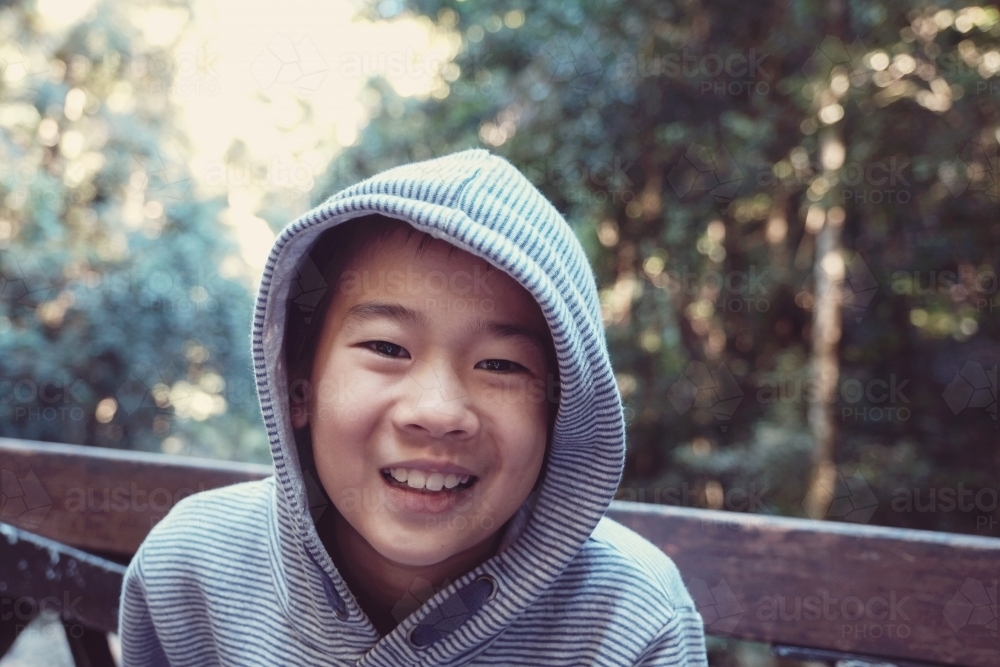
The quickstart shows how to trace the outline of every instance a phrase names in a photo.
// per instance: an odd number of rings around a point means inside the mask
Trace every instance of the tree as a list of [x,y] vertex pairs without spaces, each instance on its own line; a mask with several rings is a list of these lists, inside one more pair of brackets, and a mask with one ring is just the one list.
[[336,161],[317,200],[348,183],[393,164],[481,145],[503,154],[528,175],[566,216],[588,251],[599,279],[608,341],[627,408],[629,456],[621,498],[724,508],[972,532],[998,516],[996,506],[965,513],[901,511],[890,502],[899,492],[964,486],[995,492],[1000,465],[995,433],[998,328],[996,286],[1000,240],[996,198],[1000,22],[995,7],[888,2],[840,5],[831,20],[829,3],[766,2],[747,7],[725,0],[698,3],[582,1],[526,3],[501,10],[489,3],[415,0],[407,6],[462,34],[464,48],[454,63],[441,68],[436,98],[401,100],[383,80],[370,84],[382,103],[358,144]]
[[266,438],[260,433],[247,338],[252,302],[231,252],[233,244],[216,220],[223,201],[200,199],[185,165],[183,138],[172,127],[169,94],[174,70],[170,49],[149,47],[121,6],[106,2],[65,35],[42,32],[32,5],[16,3],[0,8],[0,24],[6,32],[0,42],[0,379],[0,435],[41,440],[267,459]]

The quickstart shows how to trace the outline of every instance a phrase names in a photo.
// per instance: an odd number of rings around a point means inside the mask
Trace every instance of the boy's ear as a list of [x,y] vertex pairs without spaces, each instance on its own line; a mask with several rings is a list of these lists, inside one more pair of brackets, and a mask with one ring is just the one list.
[[293,428],[297,430],[303,428],[309,424],[309,402],[310,396],[309,385],[309,381],[301,378],[292,380],[289,389],[289,397],[291,412],[291,420]]

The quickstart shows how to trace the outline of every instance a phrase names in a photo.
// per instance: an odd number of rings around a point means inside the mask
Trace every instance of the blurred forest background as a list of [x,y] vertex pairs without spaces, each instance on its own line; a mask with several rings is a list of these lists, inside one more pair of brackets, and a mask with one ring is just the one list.
[[[251,165],[240,141],[227,149],[215,190],[204,190],[211,173],[193,173],[188,140],[176,122],[178,75],[191,88],[205,71],[178,56],[176,41],[153,45],[144,35],[141,12],[165,8],[189,23],[199,18],[189,3],[98,3],[67,30],[48,31],[33,0],[0,2],[0,436],[267,462],[269,457],[252,380],[249,337],[254,281],[239,251],[241,225],[226,218],[240,206],[275,231],[339,188],[387,167],[480,145],[504,156],[527,174],[567,217],[590,255],[599,282],[607,333],[630,428],[622,499],[1000,536],[997,365],[1000,354],[998,147],[1000,140],[1000,12],[966,2],[651,0],[381,1],[352,8],[367,22],[415,19],[453,47],[446,58],[391,52],[328,63],[308,52],[309,40],[278,39],[244,68],[299,88],[287,133],[308,122],[316,96],[337,96],[321,82],[328,70],[366,79],[356,99],[369,118],[359,133],[341,132],[326,166],[292,197],[276,172],[267,172],[261,196],[242,200],[230,177]],[[431,82],[425,91],[403,94],[384,74],[418,71]]]
[[[1000,355],[998,148],[1000,140],[1000,11],[968,2],[652,0],[422,0],[343,4],[353,32],[368,26],[417,26],[442,47],[434,52],[393,45],[323,57],[324,33],[336,26],[290,10],[313,34],[272,33],[245,59],[219,63],[211,48],[193,47],[179,36],[199,23],[204,2],[97,2],[57,30],[58,0],[0,0],[0,436],[263,462],[270,460],[250,370],[249,327],[260,254],[276,231],[337,189],[390,166],[480,145],[504,156],[525,172],[568,219],[592,259],[629,428],[627,466],[620,499],[1000,536],[997,366]],[[245,130],[215,161],[199,159],[180,112],[194,100],[214,104],[235,80],[219,71],[240,71],[257,81],[254,103],[275,111],[275,131],[298,147],[288,160],[261,160]],[[329,127],[318,122],[322,105],[361,110],[365,122]],[[234,126],[261,115],[249,107],[229,120]]]

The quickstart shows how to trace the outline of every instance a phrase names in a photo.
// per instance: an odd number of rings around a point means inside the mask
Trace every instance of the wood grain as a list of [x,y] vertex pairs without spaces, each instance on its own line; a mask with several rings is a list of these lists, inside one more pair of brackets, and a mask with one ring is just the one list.
[[[80,549],[111,554],[132,555],[150,530],[181,499],[196,492],[265,477],[272,473],[269,466],[92,447],[0,439],[0,467],[5,500],[0,520]],[[11,489],[22,494],[20,503],[12,494]]]
[[[997,580],[1000,575],[1000,539],[615,501],[608,514],[647,538],[674,559],[705,621],[707,634],[916,662],[977,667],[998,667],[1000,660],[997,632]],[[3,521],[81,549],[125,556],[133,554],[150,528],[179,500],[190,493],[269,476],[270,466],[86,447],[0,439],[0,467],[3,477]]]
[[48,611],[59,615],[72,635],[82,635],[84,627],[109,632],[117,630],[119,596],[125,567],[53,541],[0,523],[0,585],[3,603],[0,618],[3,622],[12,624],[17,635],[43,612]]
[[996,625],[997,580],[1000,575],[1000,539],[643,504],[616,502],[608,514],[652,541],[675,561],[704,618],[707,633],[737,638],[932,663],[993,667],[1000,665]]

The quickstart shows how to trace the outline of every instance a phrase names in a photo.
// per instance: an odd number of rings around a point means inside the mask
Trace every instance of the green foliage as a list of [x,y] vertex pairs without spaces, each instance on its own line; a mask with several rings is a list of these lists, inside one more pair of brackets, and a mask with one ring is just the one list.
[[151,49],[139,36],[121,7],[106,3],[59,41],[38,32],[31,5],[0,8],[2,30],[0,84],[0,359],[0,434],[11,437],[267,460],[267,446],[259,426],[247,338],[252,306],[251,295],[232,264],[232,243],[221,232],[216,218],[224,202],[199,199],[182,156],[181,138],[171,129],[168,97],[173,75],[169,50]]
[[[358,144],[334,163],[319,200],[337,188],[385,167],[471,146],[485,146],[507,157],[536,183],[568,219],[589,253],[602,290],[608,340],[627,406],[629,454],[621,498],[802,516],[813,446],[807,411],[817,400],[835,403],[839,484],[828,518],[996,535],[1000,520],[995,504],[964,511],[907,511],[891,501],[912,491],[928,496],[956,485],[996,493],[1000,470],[996,431],[996,364],[1000,357],[997,285],[1000,231],[997,203],[997,145],[1000,138],[1000,25],[996,8],[957,3],[886,2],[849,4],[843,26],[831,23],[827,2],[740,3],[618,2],[603,0],[495,3],[413,0],[409,8],[461,33],[464,47],[453,65],[440,70],[447,97],[422,101],[399,99],[384,80],[371,82],[381,104]],[[842,283],[845,296],[837,396],[815,396],[809,373],[816,244],[810,216],[825,210],[843,222]],[[832,128],[844,147],[833,183],[826,179],[820,144]],[[843,511],[843,502],[864,503],[854,492],[858,476],[878,501],[874,514]],[[763,493],[749,508],[734,500]],[[970,399],[972,375],[981,390]],[[387,3],[370,6],[374,17]]]
[[[997,194],[1000,23],[995,6],[910,2],[848,3],[844,22],[831,21],[829,3],[641,2],[600,0],[497,3],[413,0],[408,7],[462,36],[458,59],[441,67],[436,98],[401,99],[384,79],[370,82],[376,114],[358,142],[335,161],[313,201],[386,167],[482,145],[517,164],[567,217],[592,260],[601,289],[608,341],[626,405],[629,453],[622,498],[800,516],[816,440],[808,409],[821,401],[834,403],[837,431],[835,459],[851,505],[858,478],[878,502],[862,519],[831,505],[829,518],[979,533],[1000,531],[998,509],[923,511],[905,501],[961,488],[996,492],[1000,469],[996,430],[1000,233]],[[107,3],[64,37],[40,33],[32,4],[4,3],[0,12],[0,433],[11,436],[267,460],[266,441],[259,426],[246,336],[252,303],[217,217],[224,202],[199,197],[184,161],[184,139],[172,128],[170,47],[149,48],[126,13]],[[839,380],[834,396],[817,396],[810,371],[817,266],[815,222],[842,214],[844,250],[829,271],[845,273]],[[824,136],[844,146],[837,168],[823,167]],[[365,9],[373,16],[396,14],[399,3],[381,2]],[[278,204],[258,213],[279,227],[286,216]]]

